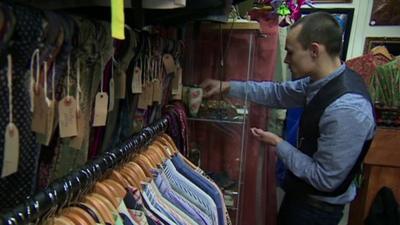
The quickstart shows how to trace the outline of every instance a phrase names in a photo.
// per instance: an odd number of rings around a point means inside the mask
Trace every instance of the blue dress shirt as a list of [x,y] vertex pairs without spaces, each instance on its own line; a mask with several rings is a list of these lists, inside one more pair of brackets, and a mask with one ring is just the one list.
[[216,187],[209,183],[209,181],[201,175],[188,166],[180,157],[181,156],[176,156],[171,158],[171,160],[179,173],[180,173],[200,188],[211,197],[216,205],[218,213],[218,223],[221,224],[225,224],[224,220],[225,214],[223,210],[222,196],[221,196],[219,191],[214,188]]
[[212,223],[210,219],[199,209],[194,205],[192,204],[182,196],[173,190],[171,186],[166,177],[162,174],[158,172],[155,176],[154,180],[159,190],[164,197],[189,216],[200,225],[211,225]]
[[[320,137],[318,140],[318,150],[311,158],[300,151],[294,146],[285,141],[278,144],[277,149],[278,156],[285,164],[288,169],[297,176],[321,191],[332,191],[342,183],[353,166],[362,149],[364,142],[368,139],[372,138],[374,133],[375,123],[371,104],[364,98],[361,95],[349,93],[340,97],[327,107],[322,115],[319,123]],[[294,81],[289,81],[281,83],[271,82],[255,82],[249,81],[245,82],[233,81],[230,82],[230,91],[229,95],[242,98],[247,95],[247,97],[250,101],[270,107],[279,108],[291,108],[304,107],[325,84],[342,73],[346,67],[343,63],[336,71],[324,78],[316,81],[313,81],[308,77]],[[351,202],[354,198],[356,194],[356,189],[353,182],[346,192],[341,195],[333,197],[310,196],[323,201],[334,204],[345,204]]]
[[170,159],[165,162],[163,170],[160,172],[164,173],[167,178],[173,189],[199,208],[208,216],[209,216],[213,225],[218,225],[218,215],[216,206],[213,200],[206,193],[177,171]]

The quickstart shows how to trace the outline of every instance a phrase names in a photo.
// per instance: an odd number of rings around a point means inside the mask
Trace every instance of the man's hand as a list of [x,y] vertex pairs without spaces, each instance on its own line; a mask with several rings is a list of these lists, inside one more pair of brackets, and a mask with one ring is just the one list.
[[265,142],[265,143],[273,146],[277,146],[279,143],[283,141],[284,140],[275,134],[258,128],[251,128],[251,131],[254,136],[260,141]]
[[205,79],[200,85],[200,86],[203,90],[203,97],[206,98],[210,97],[214,95],[226,92],[229,90],[229,82],[210,79]]

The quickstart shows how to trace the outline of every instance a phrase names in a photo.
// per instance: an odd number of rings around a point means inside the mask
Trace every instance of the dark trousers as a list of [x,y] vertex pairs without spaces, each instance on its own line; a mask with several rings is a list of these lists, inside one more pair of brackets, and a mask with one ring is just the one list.
[[279,211],[278,220],[278,225],[338,225],[343,215],[344,205],[334,205],[326,203],[316,200],[308,198],[301,198],[289,195],[285,195],[281,206]]

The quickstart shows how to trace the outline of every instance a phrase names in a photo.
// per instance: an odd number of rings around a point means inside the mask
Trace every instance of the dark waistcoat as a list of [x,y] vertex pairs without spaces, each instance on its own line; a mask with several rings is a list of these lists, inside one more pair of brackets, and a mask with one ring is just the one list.
[[[358,94],[362,96],[372,104],[366,85],[360,76],[350,69],[346,68],[343,73],[333,79],[323,86],[310,102],[306,105],[301,119],[299,131],[298,144],[298,149],[308,156],[313,157],[313,155],[318,149],[318,138],[320,137],[319,126],[320,119],[325,109],[338,98],[348,93]],[[335,190],[328,192],[318,190],[311,185],[297,177],[290,171],[286,174],[283,187],[287,193],[304,195],[337,196],[342,194],[347,190],[356,174],[359,170],[362,162],[368,150],[372,140],[373,139],[365,141],[360,154],[348,175],[340,185]]]

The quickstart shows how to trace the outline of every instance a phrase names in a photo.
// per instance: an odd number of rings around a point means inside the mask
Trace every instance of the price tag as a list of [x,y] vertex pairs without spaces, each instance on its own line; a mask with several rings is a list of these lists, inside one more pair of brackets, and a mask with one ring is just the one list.
[[148,98],[149,90],[147,89],[151,88],[146,84],[144,84],[142,88],[142,92],[139,96],[138,103],[138,108],[141,109],[147,109],[148,105],[148,101],[149,97]]
[[162,99],[162,84],[160,80],[159,79],[155,79],[153,82],[153,101],[157,103],[161,103]]
[[154,84],[153,82],[149,82],[147,83],[146,94],[146,98],[147,106],[148,106],[152,105],[153,101]]
[[79,112],[77,114],[77,126],[78,134],[74,137],[71,138],[69,143],[68,146],[77,150],[80,150],[82,146],[86,130],[87,130],[88,126],[88,120],[86,120],[83,114]]
[[45,97],[43,88],[41,86],[37,86],[34,90],[34,101],[34,108],[32,116],[32,122],[31,127],[32,131],[33,131],[40,134],[46,134],[46,127],[47,109],[47,105]]
[[18,129],[15,125],[14,123],[10,122],[7,126],[6,128],[5,135],[4,154],[4,158],[3,163],[2,172],[1,176],[2,178],[12,174],[18,171],[19,157],[19,134]]
[[107,117],[108,96],[106,92],[99,92],[96,94],[95,107],[94,118],[93,122],[93,126],[96,127],[101,126],[105,126]]
[[40,135],[37,137],[37,141],[41,144],[47,146],[49,145],[54,129],[55,117],[55,101],[49,100],[48,99],[47,106],[47,111],[46,128],[46,132],[44,135]]
[[172,91],[173,99],[176,100],[182,100],[183,85],[182,84],[182,69],[179,65],[176,69],[175,75],[172,82]]
[[167,75],[168,74],[172,73],[176,71],[176,66],[172,55],[170,54],[165,54],[164,53],[162,61],[163,60],[164,67],[166,71]]
[[77,107],[75,98],[71,96],[65,96],[59,103],[59,119],[60,137],[62,138],[76,136],[78,132],[77,131],[77,118],[76,120]]

